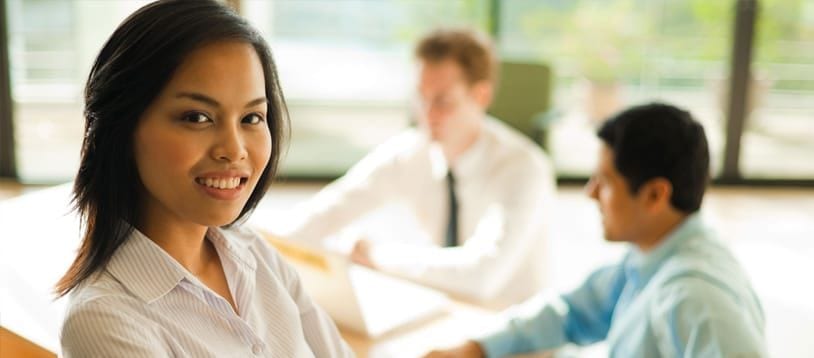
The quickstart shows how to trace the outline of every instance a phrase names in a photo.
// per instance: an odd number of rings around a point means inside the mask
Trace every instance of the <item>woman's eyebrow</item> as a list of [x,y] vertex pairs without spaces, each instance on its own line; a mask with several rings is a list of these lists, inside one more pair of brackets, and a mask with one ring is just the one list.
[[[178,92],[175,97],[178,98],[186,98],[201,102],[213,107],[220,108],[221,104],[215,99],[200,93],[190,92]],[[267,102],[267,98],[263,97],[259,97],[248,102],[244,107],[251,107],[257,105],[262,104]]]

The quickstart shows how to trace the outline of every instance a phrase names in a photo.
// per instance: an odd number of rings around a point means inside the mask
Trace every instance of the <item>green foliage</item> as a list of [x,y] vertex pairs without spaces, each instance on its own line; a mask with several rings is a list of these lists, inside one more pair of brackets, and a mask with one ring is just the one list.
[[564,32],[561,50],[564,55],[575,58],[583,75],[593,82],[612,83],[624,78],[634,77],[644,66],[642,49],[651,25],[648,16],[643,16],[637,6],[637,2],[632,0],[618,0],[614,1],[580,1],[569,15],[570,19]]
[[[812,61],[811,54],[807,56],[797,44],[806,40],[810,41],[814,39],[810,32],[807,37],[804,31],[805,25],[803,17],[805,13],[803,0],[760,0],[761,5],[756,26],[755,59],[762,62],[778,63],[797,62],[806,57],[808,61]],[[809,11],[814,10],[809,4]]]

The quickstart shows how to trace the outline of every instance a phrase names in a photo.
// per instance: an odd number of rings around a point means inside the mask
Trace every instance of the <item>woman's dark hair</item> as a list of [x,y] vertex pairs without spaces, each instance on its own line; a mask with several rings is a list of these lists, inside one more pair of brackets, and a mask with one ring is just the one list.
[[256,206],[270,185],[279,161],[283,140],[288,132],[288,115],[270,51],[260,34],[231,9],[213,0],[164,0],[146,5],[128,17],[115,31],[102,48],[90,72],[85,89],[85,129],[80,165],[73,188],[73,203],[83,222],[84,235],[76,259],[54,288],[58,296],[64,296],[106,265],[133,230],[131,224],[139,221],[139,194],[142,186],[135,164],[133,149],[134,130],[141,115],[163,89],[179,66],[191,52],[207,44],[222,41],[244,42],[253,46],[263,66],[266,96],[268,100],[268,121],[272,142],[271,155],[268,164],[236,221],[241,219]]
[[614,166],[626,178],[631,193],[637,193],[642,185],[649,180],[658,177],[666,178],[672,185],[671,205],[682,212],[691,213],[699,210],[709,178],[709,153],[707,140],[702,125],[694,119],[690,113],[670,105],[657,103],[633,107],[617,114],[606,121],[598,131],[598,135],[614,153]]

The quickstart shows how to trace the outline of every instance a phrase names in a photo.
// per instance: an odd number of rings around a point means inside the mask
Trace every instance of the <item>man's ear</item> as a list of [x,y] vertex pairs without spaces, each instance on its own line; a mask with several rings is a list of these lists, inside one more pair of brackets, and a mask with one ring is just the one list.
[[470,90],[473,97],[478,104],[485,110],[490,106],[492,101],[494,97],[494,82],[486,80],[482,80],[472,85]]
[[672,189],[672,184],[666,178],[658,177],[647,181],[640,189],[640,197],[643,201],[647,210],[653,213],[667,209],[671,206]]

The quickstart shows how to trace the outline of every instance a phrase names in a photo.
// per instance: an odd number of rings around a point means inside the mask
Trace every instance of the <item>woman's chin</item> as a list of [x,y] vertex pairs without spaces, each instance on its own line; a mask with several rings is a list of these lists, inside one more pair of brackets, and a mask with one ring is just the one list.
[[238,212],[224,212],[212,213],[199,222],[204,225],[208,227],[219,227],[231,224],[232,223],[239,218],[241,212],[237,211]]

